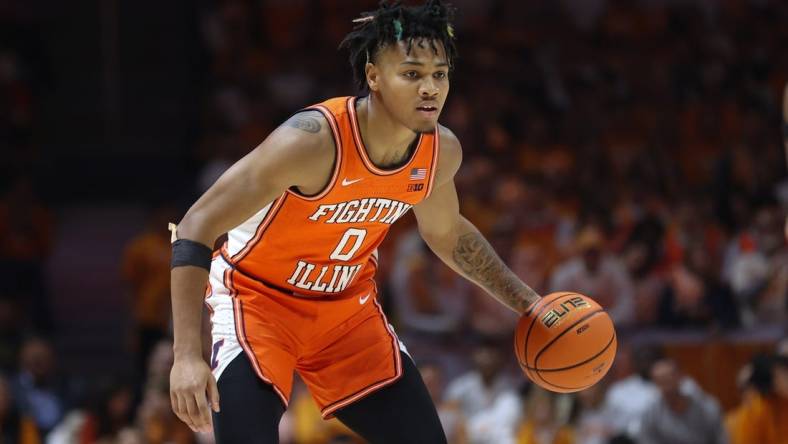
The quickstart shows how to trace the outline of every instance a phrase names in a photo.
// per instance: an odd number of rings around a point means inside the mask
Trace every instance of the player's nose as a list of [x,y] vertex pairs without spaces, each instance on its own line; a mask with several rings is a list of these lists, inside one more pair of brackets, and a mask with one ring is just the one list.
[[419,89],[419,93],[422,98],[432,98],[436,97],[439,93],[439,88],[436,82],[430,77],[421,82]]

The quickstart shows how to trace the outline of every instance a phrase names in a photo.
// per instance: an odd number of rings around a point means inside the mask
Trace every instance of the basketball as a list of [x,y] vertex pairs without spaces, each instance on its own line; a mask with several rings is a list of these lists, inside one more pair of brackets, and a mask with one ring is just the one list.
[[518,361],[525,374],[536,384],[550,391],[565,393],[579,391],[594,385],[608,372],[615,357],[617,346],[615,330],[611,319],[598,303],[587,296],[571,292],[558,292],[546,296],[534,304],[523,314],[518,323],[515,335],[515,350]]

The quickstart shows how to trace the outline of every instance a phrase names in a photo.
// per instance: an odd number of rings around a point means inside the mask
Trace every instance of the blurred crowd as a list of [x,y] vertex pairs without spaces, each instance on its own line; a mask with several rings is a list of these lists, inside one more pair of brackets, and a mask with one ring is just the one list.
[[[741,370],[738,380],[740,403],[728,412],[672,359],[653,346],[622,347],[611,375],[596,385],[574,395],[557,395],[525,381],[518,369],[511,365],[509,342],[487,337],[476,340],[469,350],[470,367],[449,381],[441,363],[416,356],[420,372],[437,407],[450,444],[488,443],[493,444],[730,444],[783,444],[788,436],[788,338],[781,341],[772,353],[755,355]],[[137,380],[108,375],[77,391],[58,368],[50,342],[38,337],[25,340],[17,369],[13,376],[0,376],[0,443],[47,444],[93,443],[112,444],[170,443],[183,444],[214,443],[210,434],[195,434],[172,413],[168,388],[169,374],[173,359],[171,341],[160,340],[151,352],[142,384]],[[335,419],[324,421],[304,385],[297,380],[289,407],[280,424],[280,442],[298,444],[333,444],[365,442]]]
[[[586,444],[617,443],[787,443],[788,432],[788,342],[748,360],[738,378],[740,404],[729,412],[675,361],[657,348],[627,343],[627,337],[649,329],[700,331],[717,334],[788,326],[788,250],[783,229],[788,201],[788,179],[779,130],[781,93],[788,78],[788,3],[778,0],[569,0],[545,2],[455,0],[460,55],[442,120],[462,141],[465,161],[456,178],[463,213],[479,227],[518,276],[540,293],[571,289],[591,296],[611,313],[623,344],[614,369],[604,382],[575,396],[551,394],[524,382],[509,347],[517,316],[445,267],[421,242],[412,220],[400,221],[383,247],[379,281],[382,303],[413,355],[437,405],[451,443]],[[163,227],[185,210],[176,203],[151,206],[148,225],[126,245],[119,275],[132,295],[129,365],[111,377],[85,380],[58,366],[45,265],[56,241],[57,212],[40,197],[35,171],[42,160],[33,136],[36,97],[49,83],[38,56],[40,49],[20,16],[5,16],[0,2],[0,247],[0,443],[210,443],[211,437],[191,433],[170,411],[168,389],[171,352],[169,317],[169,235]],[[253,147],[292,112],[332,96],[354,94],[349,66],[336,48],[358,13],[377,7],[370,0],[221,0],[202,2],[199,27],[210,62],[201,110],[200,139],[192,154],[201,168],[182,192],[190,198],[206,189],[229,165]],[[321,443],[359,442],[341,423],[322,420],[306,389],[298,383],[281,428],[282,442]]]

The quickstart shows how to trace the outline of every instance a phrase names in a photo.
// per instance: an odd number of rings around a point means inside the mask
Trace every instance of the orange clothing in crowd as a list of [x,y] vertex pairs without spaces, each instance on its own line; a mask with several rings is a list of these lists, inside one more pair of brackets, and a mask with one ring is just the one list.
[[169,324],[170,308],[170,270],[169,265],[171,250],[171,245],[167,236],[151,233],[144,233],[132,240],[125,249],[122,267],[123,276],[131,283],[133,290],[134,318],[140,325],[166,330]]
[[[0,444],[41,444],[42,440],[36,425],[32,419],[24,416],[20,418],[18,416],[15,420],[7,417],[5,418],[0,417]],[[11,426],[12,431],[10,433],[6,428],[9,424],[5,424],[2,422],[12,422],[10,421],[17,422],[18,429],[14,430]]]
[[20,425],[18,441],[19,444],[41,444],[42,442],[37,428],[33,420],[29,418],[23,417],[20,422]]
[[304,391],[296,396],[290,408],[293,415],[295,442],[303,444],[326,444],[339,437],[352,437],[350,443],[359,443],[364,442],[353,433],[353,432],[335,418],[328,420],[323,419],[317,405],[308,392]]
[[765,397],[759,394],[755,394],[747,399],[735,410],[727,415],[726,424],[731,440],[731,444],[788,444],[788,399],[772,396]]

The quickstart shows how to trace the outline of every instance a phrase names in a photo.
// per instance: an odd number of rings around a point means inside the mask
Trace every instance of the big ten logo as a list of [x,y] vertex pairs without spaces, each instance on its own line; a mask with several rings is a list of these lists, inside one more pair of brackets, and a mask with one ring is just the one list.
[[548,329],[556,325],[572,310],[588,308],[590,305],[581,296],[576,296],[563,302],[545,314],[542,318],[542,322]]
[[408,192],[415,192],[423,190],[424,186],[424,184],[422,183],[418,183],[416,184],[408,184],[407,189]]

